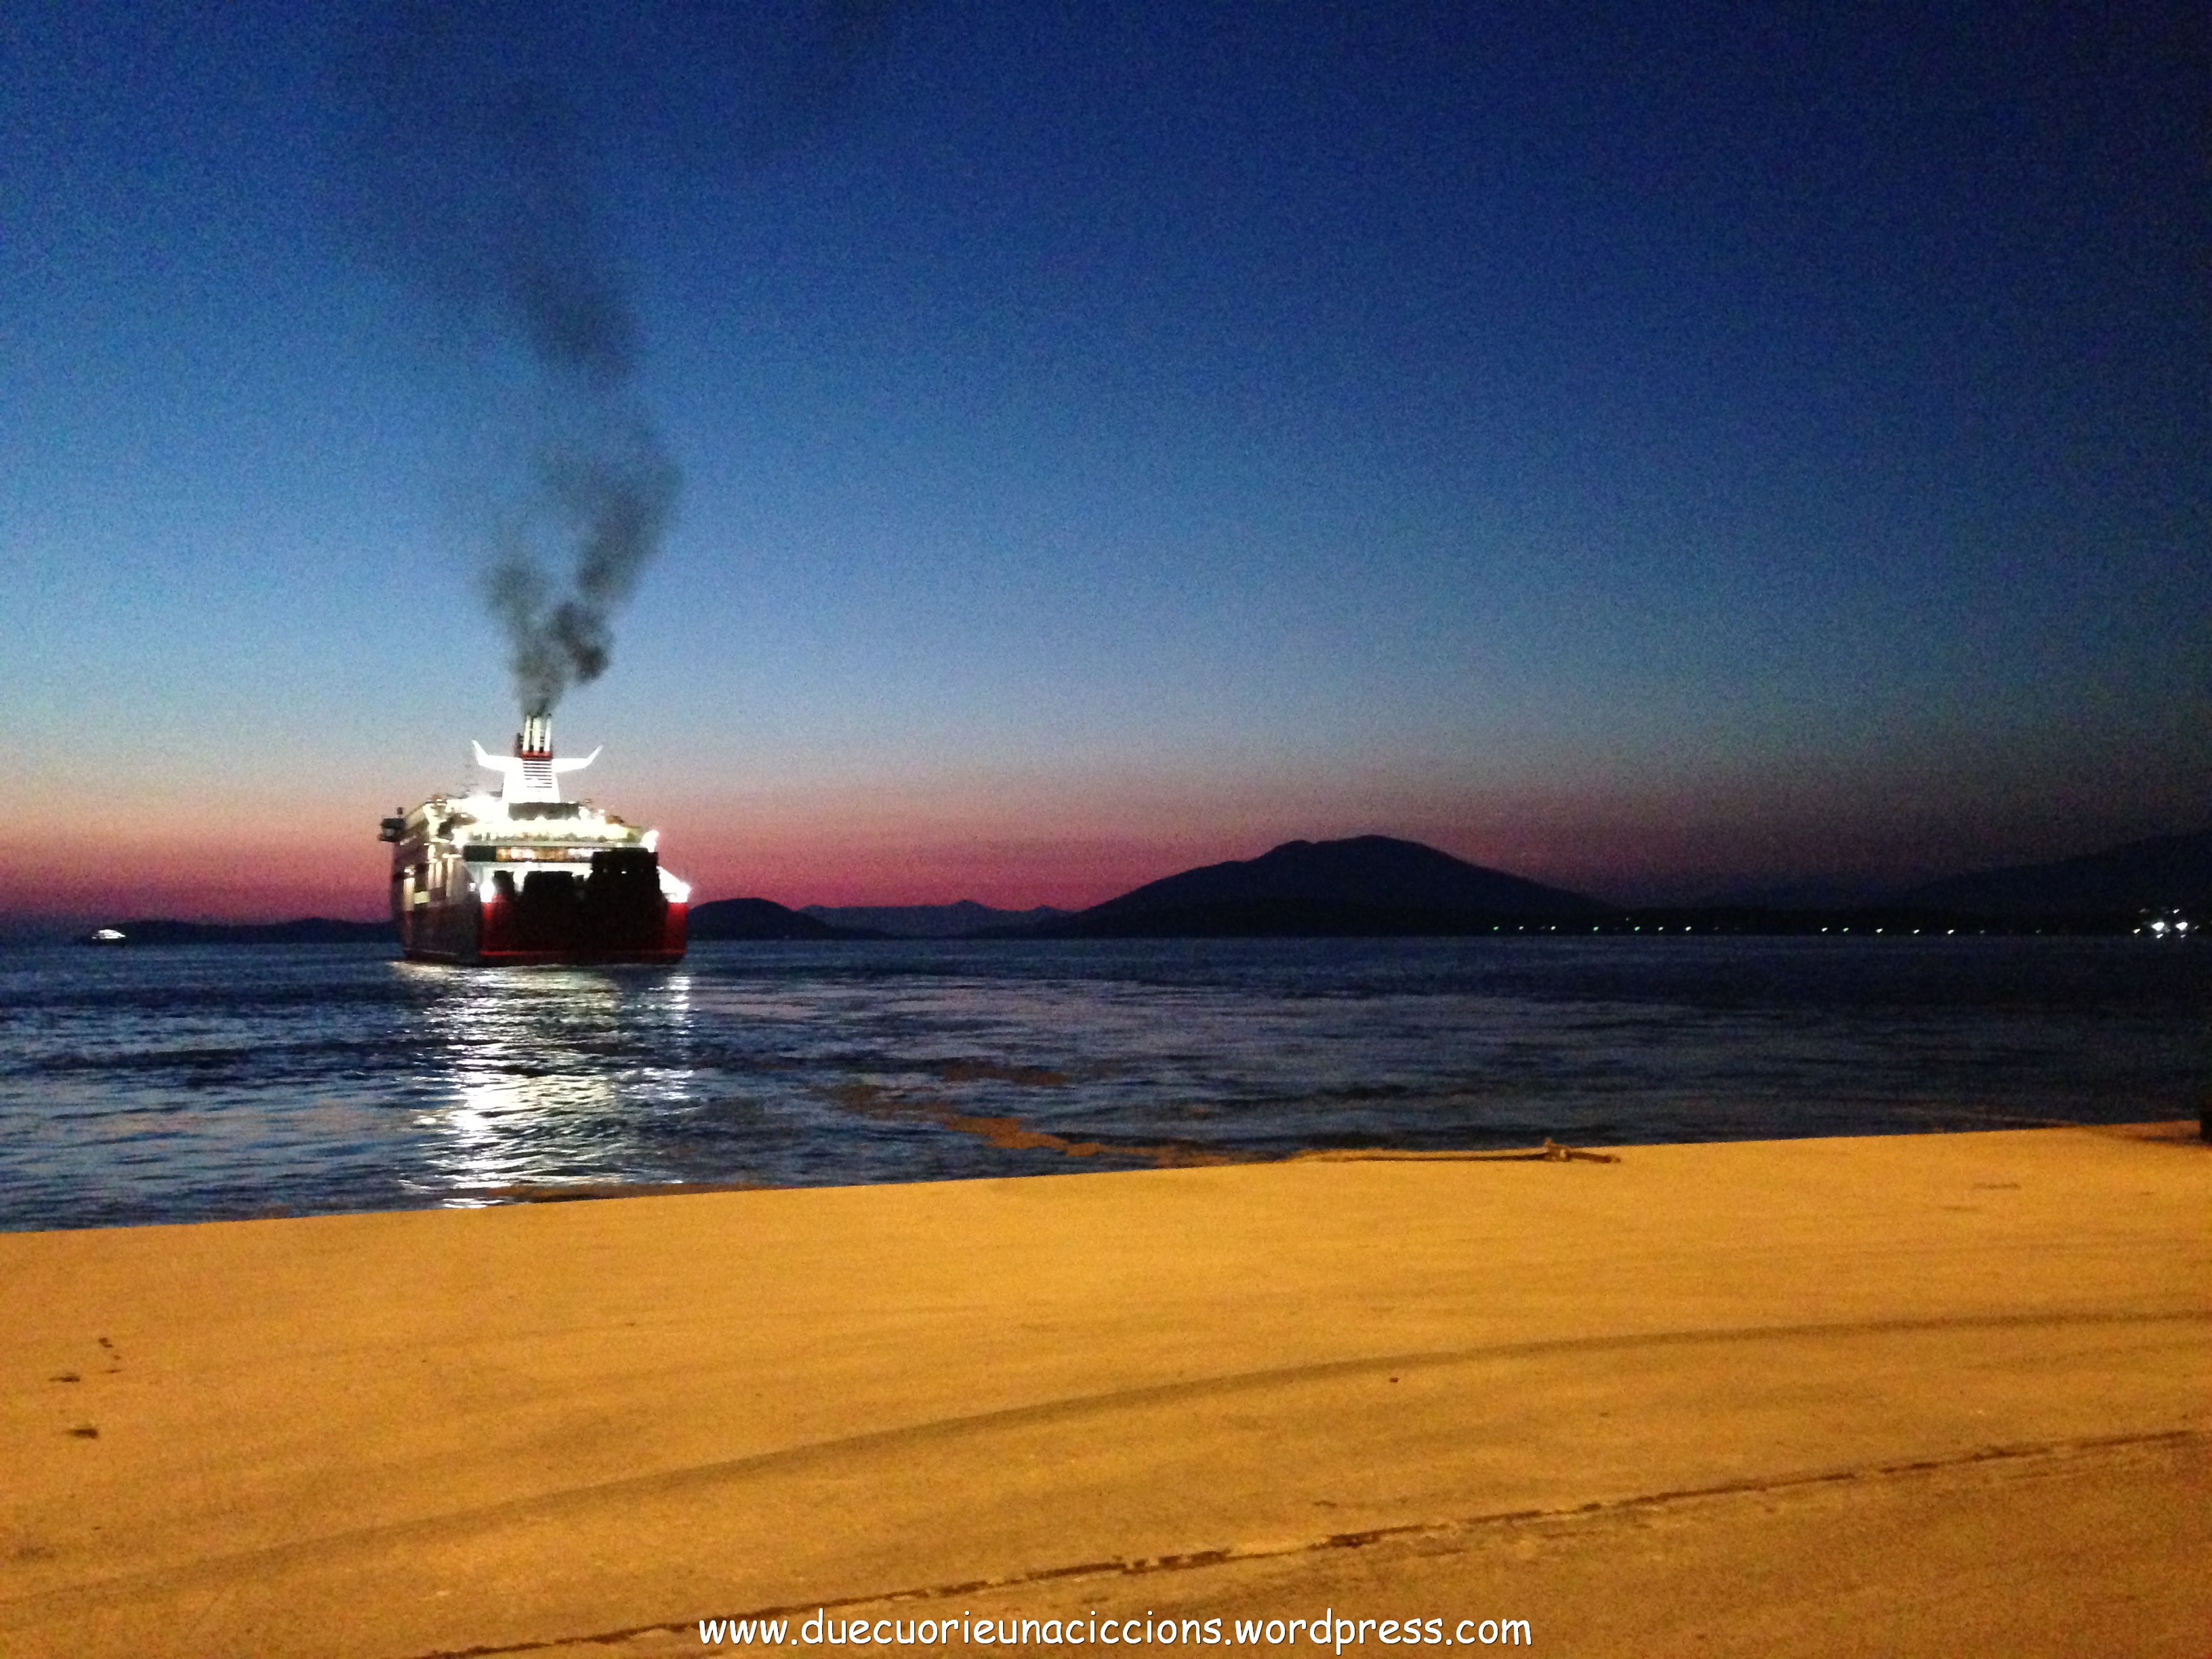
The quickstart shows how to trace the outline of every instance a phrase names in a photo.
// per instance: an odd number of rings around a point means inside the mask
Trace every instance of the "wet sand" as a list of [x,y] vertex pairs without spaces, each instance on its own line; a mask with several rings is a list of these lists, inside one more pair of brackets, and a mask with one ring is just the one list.
[[1158,1617],[1527,1619],[1538,1650],[1566,1654],[2207,1654],[2212,1631],[2212,1154],[2191,1125],[1622,1149],[1617,1163],[1400,1157],[863,1188],[719,1193],[501,1208],[0,1237],[0,1651],[10,1655],[638,1655],[702,1650],[697,1621],[782,1608],[875,1619]]

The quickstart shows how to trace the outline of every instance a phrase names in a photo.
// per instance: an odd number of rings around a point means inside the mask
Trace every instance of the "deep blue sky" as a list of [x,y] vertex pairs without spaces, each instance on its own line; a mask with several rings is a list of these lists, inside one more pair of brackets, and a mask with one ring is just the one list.
[[396,167],[364,130],[362,63],[428,39],[441,84],[567,112],[591,256],[629,289],[639,351],[626,405],[647,415],[684,481],[667,543],[619,619],[612,670],[560,707],[564,747],[606,743],[597,798],[667,827],[671,864],[722,892],[809,899],[1089,901],[1199,859],[1253,854],[1281,839],[1382,830],[1601,892],[1665,895],[1820,877],[1888,880],[2212,820],[2212,129],[2202,8],[954,5],[428,9],[28,4],[0,20],[0,748],[11,786],[0,908],[199,892],[215,909],[374,909],[382,892],[369,819],[461,778],[464,744],[510,732],[514,700],[479,586],[544,387],[511,335],[406,234],[434,141]]

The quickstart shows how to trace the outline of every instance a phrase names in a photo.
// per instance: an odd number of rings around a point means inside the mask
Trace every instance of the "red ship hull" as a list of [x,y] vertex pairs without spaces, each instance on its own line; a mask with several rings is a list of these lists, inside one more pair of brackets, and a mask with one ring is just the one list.
[[421,905],[398,919],[403,954],[410,959],[475,966],[516,966],[605,963],[667,964],[681,961],[686,953],[688,905],[670,900],[648,935],[641,928],[617,939],[548,939],[518,926],[517,903],[498,896],[485,901],[471,896],[457,903]]

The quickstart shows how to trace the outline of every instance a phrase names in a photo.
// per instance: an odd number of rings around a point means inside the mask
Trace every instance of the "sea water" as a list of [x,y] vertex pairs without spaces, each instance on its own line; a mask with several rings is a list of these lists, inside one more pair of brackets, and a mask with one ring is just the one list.
[[1127,1168],[1350,1147],[1437,1149],[1868,1133],[2194,1116],[2212,1089],[2212,949],[2135,938],[1504,938],[1453,940],[712,944],[673,969],[459,969],[406,963],[375,947],[10,948],[0,952],[0,1227],[20,1229],[483,1203],[623,1183],[854,1183]]

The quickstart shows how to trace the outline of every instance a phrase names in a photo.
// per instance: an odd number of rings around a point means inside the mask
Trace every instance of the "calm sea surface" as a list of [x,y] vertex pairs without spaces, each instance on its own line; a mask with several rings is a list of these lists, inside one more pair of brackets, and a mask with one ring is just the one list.
[[11,949],[0,952],[0,1227],[16,1229],[479,1203],[564,1184],[621,1182],[849,1183],[1123,1167],[1342,1146],[1472,1147],[1922,1131],[2044,1119],[2122,1121],[2195,1115],[2212,1086],[2212,949],[2131,939],[1833,939],[705,945],[678,969],[457,969],[406,963],[379,948]]

